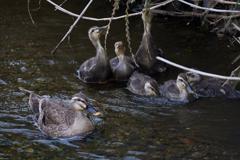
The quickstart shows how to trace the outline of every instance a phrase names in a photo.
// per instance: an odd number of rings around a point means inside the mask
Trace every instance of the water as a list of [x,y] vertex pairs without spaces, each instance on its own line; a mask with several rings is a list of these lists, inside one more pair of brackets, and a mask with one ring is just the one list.
[[[58,11],[54,11],[53,7],[46,2],[42,2],[41,9],[32,13],[37,29],[31,22],[27,12],[26,1],[20,0],[12,2],[6,2],[0,1],[1,10],[0,23],[0,64],[1,68],[0,75],[0,141],[0,159],[56,158],[73,159],[80,157],[84,159],[148,159],[152,158],[173,159],[239,159],[240,144],[239,123],[240,119],[239,100],[234,100],[215,98],[200,98],[188,104],[182,104],[169,101],[165,99],[149,98],[133,95],[127,90],[125,85],[113,82],[101,85],[97,84],[85,84],[78,79],[77,70],[83,62],[95,55],[95,49],[88,38],[87,32],[90,27],[95,25],[102,26],[108,22],[97,22],[81,20],[71,34],[70,42],[73,49],[64,40],[54,59],[50,54],[54,47],[58,44],[73,22],[72,18]],[[183,65],[218,74],[227,75],[239,64],[231,65],[231,61],[239,54],[239,49],[227,46],[230,44],[226,37],[220,40],[213,34],[208,31],[201,31],[194,23],[187,24],[190,20],[178,20],[171,18],[156,16],[153,21],[152,32],[156,46],[161,47],[168,59]],[[68,103],[73,93],[82,92],[88,96],[93,106],[102,113],[100,117],[88,116],[95,126],[95,131],[86,137],[74,137],[67,139],[52,139],[39,130],[34,121],[34,117],[28,105],[28,93],[18,87],[33,91],[38,94]],[[108,54],[109,58],[115,57],[113,46],[115,42],[121,40],[126,44],[124,20],[119,20],[112,23],[107,42]],[[135,53],[139,45],[143,30],[142,19],[138,16],[130,18],[130,28],[132,47]],[[98,17],[110,17],[112,8],[108,1],[94,2],[86,13],[87,16]],[[171,67],[168,72],[156,78],[159,84],[169,79],[175,79],[182,70]],[[88,2],[69,2],[63,6],[78,15]],[[30,5],[32,9],[38,7],[37,2],[31,1]],[[117,14],[122,15],[125,9],[123,5]]]

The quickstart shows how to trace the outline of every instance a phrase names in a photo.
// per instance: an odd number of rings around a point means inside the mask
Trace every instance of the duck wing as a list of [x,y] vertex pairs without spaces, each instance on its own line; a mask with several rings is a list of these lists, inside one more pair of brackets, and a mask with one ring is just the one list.
[[160,91],[163,96],[169,99],[173,99],[177,96],[175,95],[178,95],[180,94],[179,90],[176,85],[176,81],[174,80],[170,80],[165,82],[164,83],[160,88]]
[[43,122],[46,126],[50,124],[60,125],[61,124],[65,124],[70,126],[71,125],[74,123],[75,115],[74,111],[70,108],[71,106],[64,105],[60,102],[56,103],[54,103],[58,101],[53,101],[46,98],[45,98],[41,100],[40,103],[42,110],[41,112],[43,112],[44,116]]
[[118,57],[114,57],[116,58],[112,58],[110,61],[111,68],[112,70],[113,71],[119,62]]
[[142,83],[140,79],[132,79],[130,78],[127,85],[129,87],[127,87],[129,90],[130,91],[133,93],[141,95],[143,94],[143,88]]
[[95,68],[97,62],[96,57],[92,57],[92,58],[86,61],[81,65],[79,71],[80,69],[80,77],[83,79],[81,80],[87,79],[87,78],[92,76],[92,72],[93,68]]
[[[55,103],[47,103],[50,102],[46,99],[42,99],[40,103],[44,106],[43,109],[40,114],[37,123],[40,127],[43,132],[52,137],[66,137],[70,136],[69,133],[70,135],[69,131],[71,131],[71,126],[74,124],[75,120],[75,115],[74,111],[68,108],[64,107],[61,106]],[[50,104],[51,104],[51,106],[47,105]]]

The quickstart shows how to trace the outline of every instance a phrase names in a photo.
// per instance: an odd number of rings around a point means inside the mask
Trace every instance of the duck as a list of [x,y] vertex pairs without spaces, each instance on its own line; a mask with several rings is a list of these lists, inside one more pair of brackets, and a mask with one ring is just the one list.
[[141,70],[142,70],[148,74],[156,74],[165,72],[167,68],[165,63],[162,62],[157,60],[156,57],[159,56],[165,58],[165,56],[162,50],[157,48],[156,47],[154,44],[153,39],[151,35],[151,21],[153,16],[152,15],[149,9],[143,9],[142,14],[142,18],[144,26],[144,32],[143,34],[141,43],[137,51],[135,56],[136,62]]
[[135,64],[129,57],[124,55],[125,51],[125,47],[122,41],[119,41],[114,44],[115,50],[115,54],[116,52],[117,57],[111,59],[110,62],[111,68],[114,78],[118,81],[128,81],[128,80],[134,71],[135,69]]
[[88,100],[87,96],[82,93],[77,93],[73,95],[71,100],[69,104],[66,104],[62,102],[42,97],[32,92],[31,91],[29,98],[29,104],[32,111],[35,117],[37,124],[44,133],[51,137],[66,138],[76,136],[82,136],[87,134],[93,131],[94,127],[90,120],[81,112],[85,110],[91,113],[96,116],[100,115],[100,112],[96,111],[91,105]]
[[186,102],[190,102],[191,101],[195,98],[193,89],[191,88],[186,76],[185,73],[180,73],[177,78],[177,80],[169,80],[165,82],[164,83],[161,87],[160,85],[160,92],[162,96],[167,98],[168,99],[172,101]]
[[139,71],[134,71],[130,78],[129,79],[127,85],[127,89],[131,92],[138,95],[145,96],[151,96],[158,97],[160,95],[159,91],[159,87],[157,82],[149,76],[142,73],[137,72]]
[[112,74],[110,63],[107,56],[106,52],[102,46],[100,42],[100,38],[102,34],[105,34],[106,30],[109,27],[107,26],[100,27],[94,26],[88,30],[88,34],[89,38],[96,49],[96,56],[91,58],[90,59],[85,61],[80,67],[79,71],[79,76],[82,81],[86,83],[104,83],[108,81],[111,78]]
[[229,83],[224,84],[224,81],[221,80],[217,78],[209,78],[204,80],[203,76],[194,72],[186,72],[186,75],[190,84],[193,89],[197,94],[200,97],[216,97],[235,98],[240,98],[240,92],[236,90],[235,91]]

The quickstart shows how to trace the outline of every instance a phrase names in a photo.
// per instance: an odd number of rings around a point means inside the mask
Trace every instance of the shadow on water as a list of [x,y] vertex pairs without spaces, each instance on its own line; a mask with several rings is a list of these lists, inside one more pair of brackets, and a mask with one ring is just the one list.
[[[136,96],[126,89],[126,84],[113,82],[101,85],[95,84],[85,84],[78,79],[77,71],[82,63],[95,55],[95,50],[88,38],[87,32],[89,27],[96,25],[106,25],[108,22],[97,22],[81,20],[76,28],[72,32],[70,41],[73,48],[73,51],[64,40],[54,60],[50,54],[73,22],[71,17],[59,12],[54,12],[53,7],[46,2],[42,2],[41,9],[31,13],[38,28],[34,28],[27,13],[26,2],[22,0],[15,2],[0,2],[0,6],[3,13],[0,17],[0,64],[1,68],[0,75],[0,141],[0,158],[13,159],[19,158],[24,159],[35,157],[56,158],[111,159],[160,159],[231,159],[239,159],[240,143],[239,133],[240,129],[238,124],[240,120],[239,100],[234,100],[215,98],[200,98],[188,104],[172,102],[164,98],[156,98]],[[226,46],[230,43],[226,39],[218,40],[215,35],[200,31],[196,26],[183,24],[184,20],[178,20],[171,18],[155,16],[153,20],[152,31],[156,47],[160,46],[169,60],[205,71],[224,75],[228,75],[236,66],[229,64],[239,53]],[[34,117],[28,105],[28,93],[18,88],[20,87],[54,99],[68,103],[72,95],[80,91],[87,95],[94,108],[102,112],[99,117],[87,115],[95,127],[94,132],[85,137],[75,137],[67,139],[55,139],[47,136],[35,126]],[[121,40],[126,44],[124,20],[119,20],[112,23],[107,45],[109,58],[115,57],[113,46],[115,42]],[[130,31],[133,51],[136,52],[139,45],[143,30],[142,22],[139,16],[130,18]],[[110,17],[112,6],[107,2],[94,2],[85,15],[96,17]],[[171,66],[169,71],[155,78],[160,84],[169,79],[176,79],[177,75],[182,71]],[[87,2],[69,2],[65,4],[67,9],[79,13]],[[125,8],[121,8],[116,14],[122,14]],[[31,7],[37,8],[35,2],[31,2]]]

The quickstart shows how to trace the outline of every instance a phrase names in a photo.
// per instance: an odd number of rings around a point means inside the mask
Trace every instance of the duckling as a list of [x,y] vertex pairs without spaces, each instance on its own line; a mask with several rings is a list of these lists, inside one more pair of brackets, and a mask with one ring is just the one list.
[[173,101],[188,102],[193,100],[194,98],[194,92],[190,86],[187,80],[185,73],[180,73],[177,78],[177,80],[171,80],[164,82],[164,84],[160,87],[160,91],[164,97],[165,97]]
[[100,36],[106,32],[107,26],[100,27],[94,26],[89,29],[88,34],[91,41],[95,47],[96,49],[96,57],[92,57],[92,58],[84,62],[80,67],[79,72],[81,80],[86,83],[103,83],[107,81],[112,75],[110,64],[108,58],[104,49],[101,45],[100,40]]
[[198,95],[204,97],[217,97],[236,98],[240,98],[240,92],[238,91],[233,89],[231,85],[228,83],[227,82],[224,86],[224,81],[221,80],[216,78],[211,78],[204,80],[202,75],[200,75],[194,72],[187,72],[186,75],[191,86]]
[[90,104],[87,97],[81,93],[74,94],[71,99],[70,104],[66,104],[61,102],[45,98],[42,97],[32,92],[29,98],[29,104],[31,109],[35,116],[36,121],[41,130],[51,137],[70,137],[80,135],[84,135],[92,131],[93,131],[94,127],[90,121],[81,111],[85,110],[89,112],[96,116],[100,115],[100,112],[97,112]]
[[142,12],[142,18],[144,26],[144,31],[141,43],[137,52],[136,53],[136,62],[142,70],[143,70],[149,74],[153,74],[165,72],[166,70],[166,63],[161,62],[156,59],[156,56],[165,57],[163,52],[161,49],[157,49],[154,44],[151,34],[151,21],[153,16],[152,15],[149,9],[144,9]]
[[128,90],[135,94],[145,96],[154,96],[156,97],[160,95],[159,91],[159,87],[156,81],[149,76],[146,75],[138,72],[139,71],[134,71],[134,72],[130,78],[129,79],[127,85]]
[[129,57],[124,55],[125,51],[125,47],[122,41],[117,41],[114,46],[115,48],[115,52],[117,56],[117,57],[111,59],[110,62],[111,67],[113,74],[113,75],[117,81],[127,81],[130,77],[134,71],[135,69],[135,64]]

